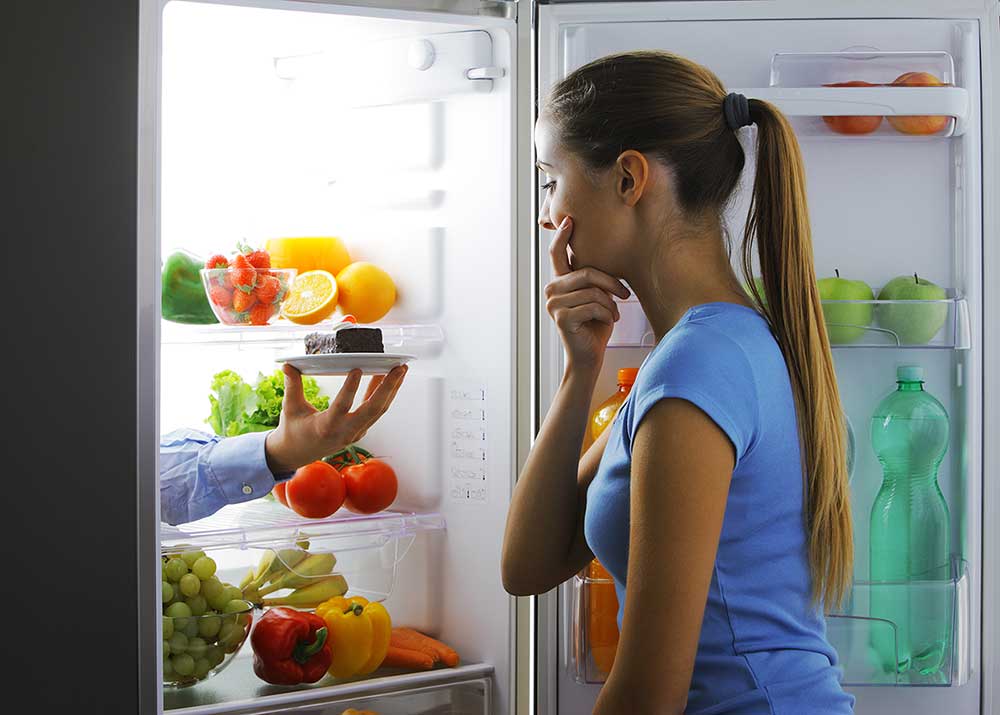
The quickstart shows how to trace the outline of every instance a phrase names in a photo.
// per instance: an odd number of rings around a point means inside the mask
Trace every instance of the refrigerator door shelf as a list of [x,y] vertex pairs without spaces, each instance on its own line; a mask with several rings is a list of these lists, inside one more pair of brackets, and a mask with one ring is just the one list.
[[250,657],[240,657],[226,671],[194,687],[164,692],[164,711],[186,715],[276,715],[280,713],[294,713],[298,715],[339,715],[348,708],[377,712],[381,715],[490,715],[493,711],[493,697],[491,685],[492,666],[483,664],[461,665],[455,668],[438,668],[427,672],[404,673],[391,669],[379,669],[365,679],[351,680],[336,680],[328,676],[316,683],[289,688],[268,685],[254,675]]
[[[876,300],[866,301],[836,300],[822,301],[832,348],[871,348],[967,350],[971,348],[971,327],[968,303],[965,298],[950,298],[939,300]],[[632,299],[617,302],[621,317],[615,325],[608,347],[654,347],[655,337],[638,301]]]
[[[965,130],[970,110],[969,92],[963,88],[946,86],[934,87],[908,86],[860,86],[856,87],[796,87],[738,88],[731,90],[752,98],[764,100],[773,104],[792,120],[800,137],[807,134],[803,130],[809,130],[819,136],[862,137],[896,136],[909,139],[914,138],[960,136]],[[858,116],[907,117],[921,116],[951,118],[942,128],[929,121],[927,129],[936,129],[930,134],[911,134],[895,130],[885,122],[877,130],[863,134],[839,134],[827,128],[822,130],[825,124],[796,122],[798,118],[843,117],[854,117]]]
[[[184,345],[214,345],[237,346],[241,349],[265,349],[286,353],[297,348],[302,349],[304,339],[307,334],[331,329],[340,322],[335,318],[313,325],[301,325],[282,319],[266,326],[184,325],[164,320],[161,324],[161,343]],[[420,357],[434,356],[440,353],[444,342],[444,333],[441,326],[433,323],[401,325],[375,323],[368,327],[377,327],[382,330],[384,347],[387,352],[411,354]]]
[[838,654],[838,666],[843,670],[843,685],[922,686],[960,686],[968,681],[972,673],[970,618],[970,590],[967,564],[960,557],[953,557],[951,579],[901,582],[857,581],[842,612],[827,614],[827,637]]
[[853,81],[861,81],[877,85],[888,85],[906,73],[929,73],[946,85],[956,85],[955,64],[951,54],[943,51],[906,52],[902,51],[883,52],[871,47],[859,47],[837,52],[774,53],[771,60],[771,71],[769,84],[773,87],[818,87],[833,83]]

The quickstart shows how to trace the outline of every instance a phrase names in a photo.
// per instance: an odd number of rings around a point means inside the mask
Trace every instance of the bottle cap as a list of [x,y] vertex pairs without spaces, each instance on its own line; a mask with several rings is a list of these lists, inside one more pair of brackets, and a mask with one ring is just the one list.
[[617,371],[617,382],[621,385],[634,385],[638,371],[638,368],[622,368]]
[[923,382],[923,368],[918,365],[899,365],[896,372],[898,382]]

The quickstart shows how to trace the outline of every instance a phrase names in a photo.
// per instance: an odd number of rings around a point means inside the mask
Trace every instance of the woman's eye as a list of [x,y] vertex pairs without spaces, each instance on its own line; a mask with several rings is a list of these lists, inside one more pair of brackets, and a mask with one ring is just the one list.
[[550,190],[555,184],[556,183],[553,179],[553,181],[549,181],[541,185],[541,189],[544,191]]

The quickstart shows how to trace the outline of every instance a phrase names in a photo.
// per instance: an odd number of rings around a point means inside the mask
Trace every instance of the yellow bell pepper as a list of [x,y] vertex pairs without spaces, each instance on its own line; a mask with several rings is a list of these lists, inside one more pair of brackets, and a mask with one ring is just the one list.
[[327,623],[333,658],[328,672],[335,677],[342,678],[369,674],[379,667],[385,659],[391,635],[391,620],[388,612],[380,603],[370,602],[361,596],[349,597],[338,596],[321,603],[316,609],[316,614]]

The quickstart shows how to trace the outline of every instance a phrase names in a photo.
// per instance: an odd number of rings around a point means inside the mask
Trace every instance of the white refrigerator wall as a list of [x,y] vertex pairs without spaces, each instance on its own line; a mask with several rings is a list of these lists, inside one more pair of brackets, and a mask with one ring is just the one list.
[[[512,627],[511,601],[499,581],[500,548],[513,468],[514,348],[512,157],[512,40],[504,21],[477,17],[475,26],[434,22],[429,14],[412,21],[343,15],[338,7],[283,3],[309,12],[179,2],[168,3],[163,16],[161,230],[162,256],[182,247],[204,256],[234,251],[238,239],[257,244],[276,236],[331,235],[342,237],[355,259],[371,259],[391,273],[399,290],[398,304],[383,321],[390,331],[400,327],[429,339],[405,341],[397,350],[418,355],[391,410],[369,432],[362,444],[392,463],[402,483],[395,508],[438,512],[446,518],[446,532],[419,536],[398,570],[394,594],[386,602],[395,623],[423,629],[453,645],[467,663],[482,662],[495,667],[494,712],[508,711]],[[184,344],[173,325],[165,325],[161,361],[161,432],[185,426],[204,429],[212,374],[232,368],[248,380],[275,369],[274,356],[304,352],[301,343]],[[482,80],[449,81],[447,96],[436,97],[432,86],[419,101],[399,101],[413,84],[407,65],[394,66],[389,49],[414,39],[428,39],[440,49],[436,62],[443,64],[472,31],[477,52],[491,52],[491,66],[504,70],[485,85]],[[381,106],[357,108],[346,103],[363,89]],[[326,394],[335,395],[340,378],[319,378]]]
[[[856,576],[868,577],[868,514],[882,476],[869,439],[870,414],[881,397],[894,388],[895,365],[915,362],[926,369],[926,389],[940,399],[950,414],[953,437],[940,473],[940,482],[951,511],[953,549],[970,562],[973,674],[969,684],[959,688],[856,688],[858,713],[979,712],[979,590],[981,523],[981,274],[982,248],[979,163],[979,48],[977,23],[945,20],[739,20],[738,10],[699,22],[697,3],[604,4],[540,8],[539,95],[571,70],[602,55],[634,49],[664,49],[709,66],[728,88],[768,87],[771,55],[776,52],[836,52],[854,46],[903,51],[943,50],[953,54],[958,84],[969,89],[974,107],[965,137],[927,141],[825,140],[804,137],[800,142],[805,163],[818,278],[832,274],[837,267],[844,276],[867,281],[876,291],[894,276],[918,272],[970,301],[972,350],[836,349],[834,353],[843,400],[857,437],[857,463],[852,483],[856,541]],[[567,633],[559,636],[558,712],[569,714],[592,708],[598,687],[576,685],[568,670]],[[542,402],[547,407],[562,367],[555,334],[543,319],[543,353]],[[638,366],[647,349],[609,349],[594,405],[613,391],[616,368]],[[726,217],[737,247],[746,214],[752,161],[744,172],[742,194]],[[559,597],[559,629],[567,627],[568,588]],[[549,264],[541,255],[542,281],[548,280]],[[752,130],[744,130],[745,147],[753,142]],[[692,17],[687,21],[667,21],[678,16]]]

